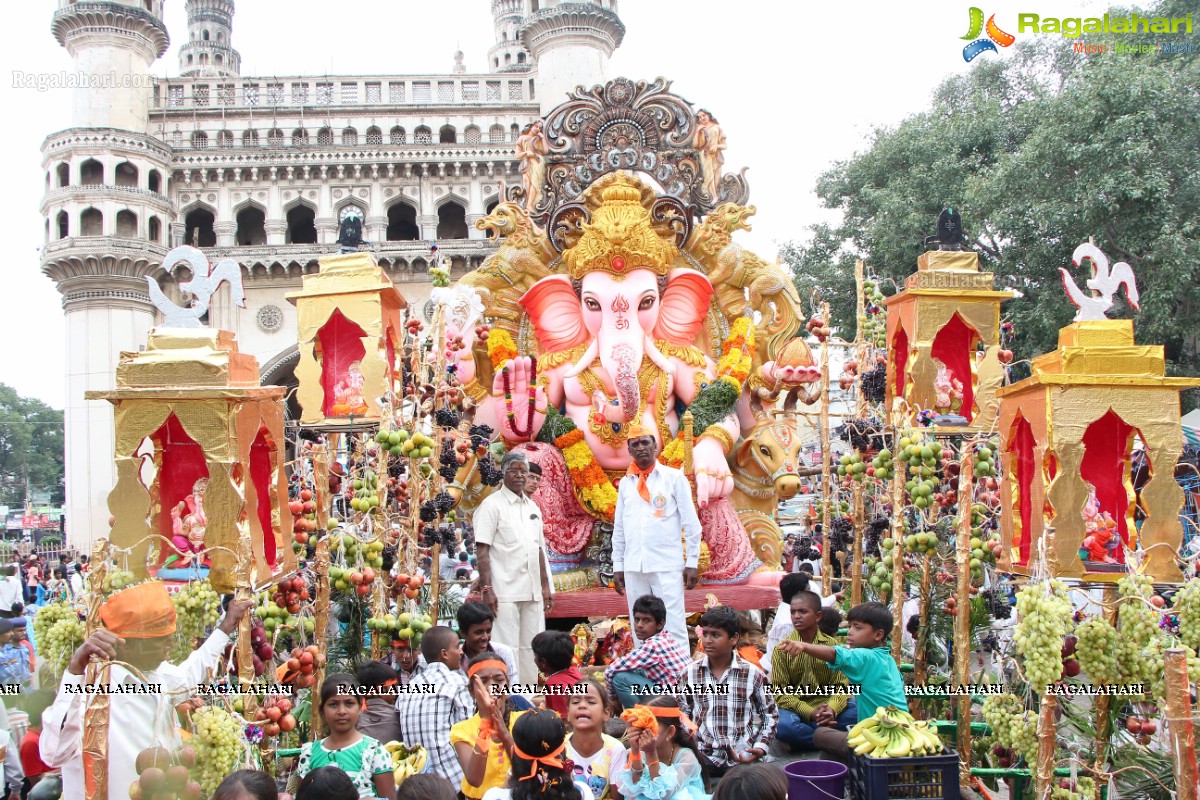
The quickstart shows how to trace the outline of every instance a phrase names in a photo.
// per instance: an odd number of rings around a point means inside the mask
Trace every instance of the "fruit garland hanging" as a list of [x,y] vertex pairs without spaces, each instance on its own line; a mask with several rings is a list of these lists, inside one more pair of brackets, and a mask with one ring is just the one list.
[[[722,344],[722,355],[718,363],[716,379],[702,386],[688,409],[693,415],[693,430],[699,434],[711,426],[720,423],[731,414],[751,370],[755,345],[753,324],[749,317],[741,317],[734,322],[728,335]],[[676,468],[683,464],[683,433],[681,429],[665,448],[659,459],[663,463]]]
[[[615,513],[617,493],[575,423],[551,405],[536,441],[555,445],[563,454],[578,500],[585,509],[602,520],[612,522]],[[517,356],[517,350],[509,334],[501,329],[492,329],[488,335],[488,353],[494,369],[503,369],[507,416],[514,432],[523,437],[532,435],[536,380],[530,380],[529,413],[525,432],[518,429],[515,421],[508,381],[507,363]]]

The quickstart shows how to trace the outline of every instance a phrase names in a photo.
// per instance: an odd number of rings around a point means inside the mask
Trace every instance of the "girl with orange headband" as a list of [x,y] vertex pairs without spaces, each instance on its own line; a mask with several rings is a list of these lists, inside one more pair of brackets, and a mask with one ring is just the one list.
[[506,664],[495,653],[484,651],[471,659],[467,667],[467,674],[478,712],[471,717],[450,727],[450,739],[463,770],[464,775],[460,789],[464,796],[473,800],[481,800],[488,790],[506,784],[510,768],[510,755],[513,751],[512,726],[521,713],[514,708],[507,691],[509,680]]
[[573,766],[566,756],[566,726],[560,716],[548,709],[535,709],[522,714],[512,727],[513,747],[511,772],[505,786],[491,788],[483,795],[483,800],[593,800],[593,794],[588,786],[573,779]]
[[628,741],[630,750],[626,767],[615,776],[617,787],[624,800],[709,800],[704,787],[703,762],[696,750],[692,736],[693,724],[684,714],[673,697],[662,695],[623,713],[621,717],[629,723]]

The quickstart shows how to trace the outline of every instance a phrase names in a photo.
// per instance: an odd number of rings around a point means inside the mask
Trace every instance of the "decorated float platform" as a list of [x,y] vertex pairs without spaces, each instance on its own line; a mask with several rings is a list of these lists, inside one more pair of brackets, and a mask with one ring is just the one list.
[[[86,615],[59,602],[37,612],[38,641],[65,643],[45,658],[60,674],[72,649],[97,628],[104,599],[151,576],[178,573],[176,654],[183,657],[218,617],[218,591],[254,600],[216,679],[243,690],[192,712],[199,797],[239,765],[284,771],[283,756],[324,734],[319,714],[299,727],[290,700],[251,689],[271,676],[294,692],[297,708],[319,694],[327,664],[344,671],[408,646],[457,607],[437,575],[441,551],[470,545],[457,528],[501,482],[498,465],[505,452],[520,450],[543,470],[536,494],[558,591],[552,618],[587,618],[573,630],[579,665],[600,668],[632,646],[625,598],[609,588],[616,486],[630,464],[626,442],[635,426],[655,431],[663,463],[683,470],[693,489],[702,529],[700,585],[684,594],[687,613],[722,603],[740,610],[775,608],[785,556],[820,559],[824,595],[840,574],[848,606],[875,599],[892,607],[892,657],[902,662],[906,600],[918,601],[909,682],[943,696],[911,701],[921,721],[885,710],[869,720],[896,734],[886,747],[863,735],[852,761],[852,796],[956,798],[958,787],[1006,778],[1012,797],[1030,780],[1048,798],[1065,762],[1076,790],[1052,796],[1092,800],[1115,771],[1114,745],[1174,754],[1162,772],[1182,789],[1198,785],[1189,683],[1200,683],[1200,587],[1195,556],[1181,552],[1180,492],[1171,472],[1180,446],[1179,391],[1200,381],[1167,377],[1161,347],[1134,345],[1132,323],[1105,319],[1120,285],[1136,309],[1134,274],[1089,243],[1074,251],[1075,266],[1091,261],[1090,295],[1062,276],[1079,313],[1054,352],[1034,360],[1031,379],[1007,386],[1012,355],[1000,307],[1012,294],[997,290],[964,239],[962,220],[947,208],[904,290],[889,300],[862,262],[856,268],[854,340],[837,340],[827,298],[814,297],[809,321],[790,275],[733,241],[753,213],[744,176],[722,172],[724,138],[713,117],[670,92],[670,83],[616,80],[573,95],[518,141],[522,180],[477,226],[499,239],[498,251],[452,286],[447,265],[431,247],[434,310],[428,328],[380,270],[362,237],[362,209],[342,209],[338,255],[323,256],[298,293],[300,438],[285,442],[283,388],[262,386],[232,333],[198,330],[200,311],[225,279],[241,304],[240,268],[187,247],[166,256],[191,265],[191,308],[176,307],[147,281],[164,320],[141,353],[123,353],[115,391],[91,395],[115,406],[117,484],[109,498],[112,531],[94,549]],[[1016,596],[1015,643],[1003,657],[1020,665],[996,699],[977,686],[972,646],[984,628],[1011,617]],[[819,471],[821,545],[785,548],[776,511]],[[834,346],[851,350],[838,384],[858,391],[838,433],[850,449],[834,461],[829,367]],[[104,783],[108,699],[99,692],[84,707],[94,783]],[[1065,689],[1138,685],[1136,699],[1102,696],[1074,706]],[[394,744],[396,782],[420,770],[424,750]],[[802,421],[821,436],[821,468],[802,465]],[[1099,609],[1076,605],[1074,591],[1104,582]],[[1134,470],[1135,452],[1143,452],[1150,468]]]

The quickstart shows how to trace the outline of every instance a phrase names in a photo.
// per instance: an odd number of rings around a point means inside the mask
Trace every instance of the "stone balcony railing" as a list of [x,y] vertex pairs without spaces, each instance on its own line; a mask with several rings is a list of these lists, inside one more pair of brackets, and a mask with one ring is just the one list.
[[531,88],[531,72],[518,75],[506,73],[402,76],[365,76],[225,77],[180,77],[161,81],[155,88],[153,107],[169,113],[174,110],[243,109],[321,112],[326,109],[338,109],[338,115],[345,115],[348,109],[368,109],[416,107],[433,112],[447,107],[465,110],[489,106],[536,105]]
[[[289,244],[285,245],[250,245],[227,247],[201,247],[212,263],[224,258],[232,258],[246,268],[255,263],[292,262],[303,263],[321,256],[339,252],[339,244]],[[363,249],[379,258],[402,259],[410,262],[420,260],[427,262],[431,259],[430,244],[427,240],[369,242]],[[493,239],[438,239],[439,254],[447,258],[464,258],[487,257],[496,251],[497,245]]]
[[160,193],[136,187],[119,186],[98,184],[84,184],[73,186],[53,188],[46,192],[41,205],[41,213],[45,214],[49,208],[67,201],[73,202],[83,200],[88,201],[110,199],[121,202],[153,205],[165,213],[175,214],[175,206],[169,199]]

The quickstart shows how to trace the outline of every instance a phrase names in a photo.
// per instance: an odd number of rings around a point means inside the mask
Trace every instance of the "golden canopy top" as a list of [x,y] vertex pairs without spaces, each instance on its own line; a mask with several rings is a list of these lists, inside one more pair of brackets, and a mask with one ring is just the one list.
[[146,348],[142,351],[121,353],[116,372],[116,389],[155,389],[169,387],[259,387],[260,381],[257,360],[251,355],[238,352],[235,333],[209,328],[156,328],[150,331]]

